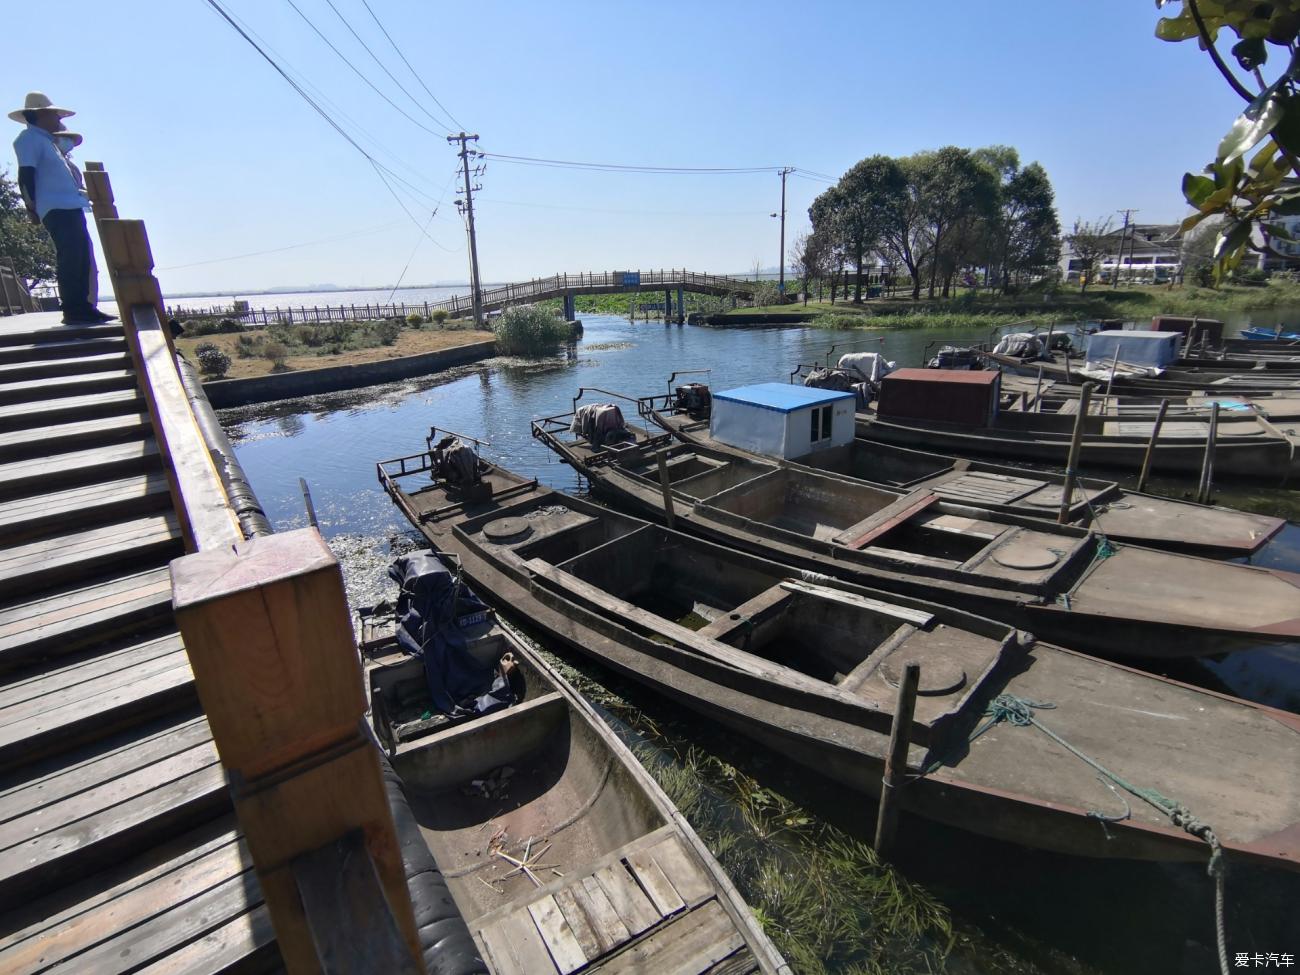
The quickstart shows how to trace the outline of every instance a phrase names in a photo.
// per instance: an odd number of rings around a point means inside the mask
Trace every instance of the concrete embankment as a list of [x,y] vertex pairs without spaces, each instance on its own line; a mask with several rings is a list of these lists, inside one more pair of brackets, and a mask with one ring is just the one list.
[[275,400],[352,389],[435,373],[444,369],[488,358],[496,354],[496,341],[483,341],[428,353],[333,367],[277,373],[264,376],[213,381],[204,384],[204,390],[213,407],[219,409]]

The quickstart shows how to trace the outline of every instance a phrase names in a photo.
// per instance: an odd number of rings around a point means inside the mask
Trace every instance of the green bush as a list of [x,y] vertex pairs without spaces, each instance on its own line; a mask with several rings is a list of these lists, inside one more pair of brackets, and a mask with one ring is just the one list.
[[183,323],[184,334],[188,336],[203,336],[215,334],[220,331],[219,325],[214,321],[210,319],[200,319],[198,320],[190,320]]
[[530,355],[546,355],[569,340],[570,332],[568,324],[542,308],[534,306],[515,306],[509,308],[493,321],[491,327],[496,337],[499,351],[507,354]]
[[407,325],[412,328],[417,328],[424,323],[424,318],[420,313],[412,312],[406,316],[405,320]]
[[450,316],[450,313],[445,309],[437,309],[431,313],[431,321],[440,327],[445,324]]
[[243,328],[239,322],[230,318],[222,318],[216,327],[216,331],[223,333],[232,334],[241,332]]
[[202,373],[206,376],[218,379],[223,377],[229,370],[231,363],[231,358],[213,343],[202,343],[196,347],[195,353]]
[[264,345],[262,355],[272,363],[273,371],[282,371],[286,368],[285,363],[288,357],[288,350],[284,343],[277,341],[269,341]]
[[236,354],[241,358],[251,358],[255,357],[259,354],[258,349],[263,340],[261,336],[256,337],[246,334],[242,334],[236,340]]
[[401,329],[400,324],[396,321],[386,320],[375,324],[373,331],[381,345],[388,346],[392,346],[400,334]]

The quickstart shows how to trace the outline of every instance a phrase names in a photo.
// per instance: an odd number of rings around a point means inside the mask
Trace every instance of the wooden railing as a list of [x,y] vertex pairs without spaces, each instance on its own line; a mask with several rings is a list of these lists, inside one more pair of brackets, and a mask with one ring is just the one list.
[[15,315],[39,310],[39,304],[29,292],[24,281],[18,276],[10,262],[6,260],[0,260],[0,315]]
[[148,409],[189,553],[171,564],[173,606],[203,707],[229,780],[235,809],[248,845],[286,967],[293,973],[385,971],[423,973],[422,955],[402,859],[376,749],[363,723],[367,702],[339,563],[314,527],[247,539],[182,384],[144,223],[119,217],[104,167],[90,163],[86,175],[104,259],[115,292],[137,380]]

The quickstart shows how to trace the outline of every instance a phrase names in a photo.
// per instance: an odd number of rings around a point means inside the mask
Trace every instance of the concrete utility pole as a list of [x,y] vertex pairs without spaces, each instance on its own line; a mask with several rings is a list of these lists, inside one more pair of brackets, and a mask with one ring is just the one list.
[[446,137],[449,144],[459,143],[464,177],[464,189],[469,241],[472,300],[473,313],[476,326],[482,328],[484,323],[483,316],[481,284],[478,264],[472,195],[473,190],[482,186],[471,186],[469,162],[471,155],[478,152],[468,149],[468,141],[478,141],[479,135],[468,135],[463,131],[457,135]]
[[779,214],[772,212],[771,217],[780,217],[780,244],[778,265],[779,269],[779,293],[784,297],[784,271],[785,255],[784,250],[786,207],[786,183],[788,174],[795,170],[791,167],[782,167],[779,172],[781,179],[781,204]]
[[[1117,289],[1124,250],[1131,214],[1139,211],[1132,209],[1124,209],[1124,223],[1122,229],[1118,255],[1116,261],[1115,271],[1112,280],[1112,290]],[[1132,249],[1130,246],[1130,262],[1132,259]]]

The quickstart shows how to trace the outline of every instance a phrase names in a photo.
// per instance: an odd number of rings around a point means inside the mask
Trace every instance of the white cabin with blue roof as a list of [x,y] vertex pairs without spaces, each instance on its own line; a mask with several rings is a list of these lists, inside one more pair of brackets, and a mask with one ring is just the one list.
[[722,443],[756,453],[792,460],[819,450],[851,443],[855,432],[855,394],[781,383],[762,383],[714,393],[712,397],[710,432],[712,438]]

